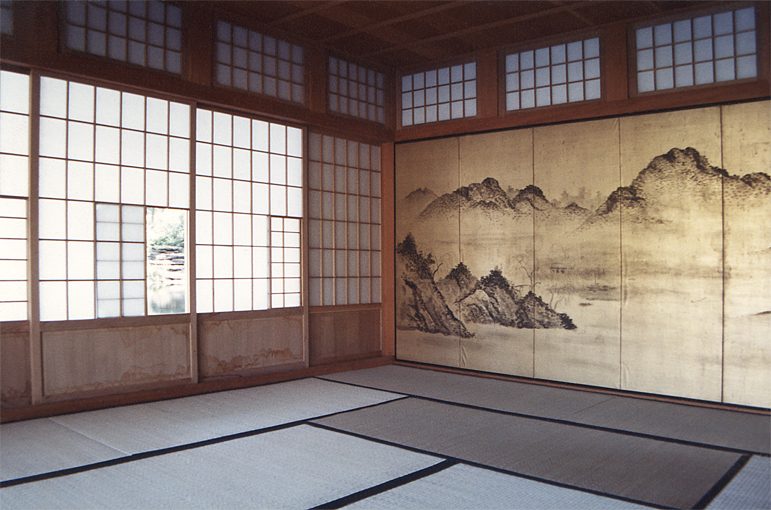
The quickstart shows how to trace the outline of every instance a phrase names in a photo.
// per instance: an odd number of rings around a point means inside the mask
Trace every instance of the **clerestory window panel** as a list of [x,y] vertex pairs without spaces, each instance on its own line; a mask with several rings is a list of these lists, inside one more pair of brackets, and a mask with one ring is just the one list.
[[404,127],[421,124],[476,116],[477,112],[476,67],[476,61],[401,76],[401,125]]
[[14,19],[13,16],[13,4],[11,0],[0,0],[0,34],[5,35],[13,35],[13,30]]
[[69,0],[62,3],[66,28],[62,33],[64,46],[72,50],[177,74],[181,74],[182,24],[181,9],[171,3],[160,0],[124,1]]
[[220,85],[241,89],[301,104],[305,103],[304,64],[304,51],[301,46],[236,25],[223,21],[217,21],[215,63],[216,82]]
[[384,106],[385,86],[383,73],[347,61],[342,59],[330,56],[328,66],[329,77],[328,92],[328,102],[330,111],[381,123],[384,123],[385,110]]
[[599,99],[601,94],[600,41],[597,37],[593,38],[563,43],[507,54],[505,58],[505,78],[506,110],[510,111],[561,104]]
[[635,32],[637,79],[637,89],[639,93],[732,81],[757,77],[757,36],[754,7],[746,7],[637,28]]

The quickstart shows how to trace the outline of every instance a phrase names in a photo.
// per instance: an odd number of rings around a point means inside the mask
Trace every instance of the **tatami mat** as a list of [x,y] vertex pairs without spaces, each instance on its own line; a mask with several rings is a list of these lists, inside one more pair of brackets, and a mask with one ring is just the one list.
[[614,396],[448,373],[402,366],[391,365],[374,368],[328,375],[326,379],[440,400],[498,410],[610,428],[682,441],[701,443],[758,453],[771,453],[771,418],[765,416],[645,400],[637,398]]
[[611,397],[606,395],[559,389],[542,386],[453,374],[437,371],[392,365],[326,375],[324,379],[332,380],[390,391],[511,412],[555,418],[565,418],[581,410],[597,404]]
[[251,430],[268,427],[388,401],[400,396],[379,391],[340,385],[316,379],[305,379],[289,382],[177,399],[68,415],[52,418],[58,423],[129,454],[186,444]]
[[743,468],[712,502],[707,508],[718,510],[739,509],[744,510],[766,510],[771,509],[771,461],[770,457],[753,456]]
[[647,507],[588,493],[556,486],[466,465],[455,465],[443,471],[373,496],[345,507],[351,509],[391,510],[396,509],[413,510],[430,509],[489,509],[514,510],[518,509],[537,510],[569,509],[573,510],[622,509],[638,509]]
[[617,397],[580,412],[569,418],[571,421],[676,439],[760,453],[771,453],[771,417],[760,415],[666,403],[632,398]]
[[740,458],[738,454],[562,424],[483,411],[416,399],[406,399],[318,420],[323,425],[377,439],[567,485],[642,502],[671,507],[693,507],[729,471]]
[[259,435],[168,454],[67,476],[21,485],[0,490],[0,506],[5,510],[39,508],[117,509],[160,508],[307,508],[319,505],[438,463],[441,459],[419,454],[308,426],[299,426]]
[[40,419],[23,422],[4,424],[0,426],[0,479],[7,480],[71,467],[75,465],[83,465],[123,456],[122,452],[86,437],[48,419]]
[[80,413],[45,419],[0,425],[0,459],[3,481],[103,461],[122,456],[197,442],[237,433],[273,426],[384,402],[400,396],[394,394],[311,379],[296,381],[157,402]]

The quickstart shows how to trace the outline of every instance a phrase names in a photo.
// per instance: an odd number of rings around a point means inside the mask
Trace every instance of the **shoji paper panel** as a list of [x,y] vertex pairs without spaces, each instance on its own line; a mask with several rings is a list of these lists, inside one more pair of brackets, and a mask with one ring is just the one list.
[[535,377],[547,379],[556,379],[586,384],[614,387],[619,385],[620,315],[620,211],[614,194],[619,186],[619,119],[597,121],[535,128],[535,185],[544,195],[535,204],[535,270],[536,294],[556,312],[567,314],[570,320],[561,326],[535,329]]
[[464,265],[445,269],[440,286],[448,301],[456,303],[460,310],[460,317],[474,336],[461,341],[463,367],[481,370],[529,376],[533,376],[533,330],[517,323],[515,303],[529,292],[533,273],[533,204],[525,197],[532,191],[533,175],[533,131],[529,129],[460,137],[460,182],[462,187],[455,191],[454,197],[459,203],[461,258]]
[[678,395],[698,399],[721,400],[722,304],[722,175],[710,165],[720,166],[720,108],[701,109],[621,118],[621,182],[626,187],[620,195],[623,278],[622,335],[622,389]]
[[459,335],[470,335],[458,318],[459,308],[447,304],[435,281],[460,262],[459,221],[458,205],[450,195],[459,187],[458,160],[459,151],[458,140],[454,138],[442,140],[399,145],[396,151],[396,165],[399,170],[396,180],[396,240],[397,244],[396,265],[396,297],[397,355],[401,359],[453,366],[458,366],[460,362]]
[[724,252],[725,256],[724,381],[724,401],[767,407],[771,407],[771,247],[771,181],[768,175],[771,165],[771,101],[722,106],[723,165],[730,175],[724,181]]

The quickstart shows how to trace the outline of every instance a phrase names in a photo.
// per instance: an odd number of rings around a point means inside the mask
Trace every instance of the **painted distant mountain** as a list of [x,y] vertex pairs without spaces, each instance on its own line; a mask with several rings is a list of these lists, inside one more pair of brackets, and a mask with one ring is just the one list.
[[502,189],[496,178],[488,177],[481,182],[467,185],[445,194],[428,203],[419,215],[421,219],[426,220],[466,211],[481,211],[487,216],[492,218],[498,215],[513,216],[529,215],[535,211],[545,215],[563,217],[567,219],[586,219],[592,212],[572,202],[565,207],[559,207],[550,202],[539,187],[533,185],[529,185],[521,189],[511,189],[507,192]]
[[478,209],[490,212],[503,212],[510,209],[510,201],[508,196],[496,179],[489,177],[478,183],[474,183],[461,187],[450,193],[445,194],[437,198],[427,205],[420,215],[421,219],[429,219],[435,217],[444,217],[449,214],[456,214],[460,211],[470,209]]
[[397,324],[400,328],[465,337],[473,336],[465,323],[494,324],[516,328],[553,328],[576,329],[569,315],[557,312],[531,291],[523,294],[512,286],[499,269],[494,269],[487,275],[478,280],[462,262],[453,268],[448,275],[438,282],[434,280],[433,259],[431,254],[424,254],[419,251],[412,235],[408,235],[397,247],[397,260],[401,297],[397,314]]
[[[426,189],[415,190],[403,201],[414,206],[415,216],[424,221],[459,213],[481,214],[479,228],[485,228],[484,219],[535,217],[542,226],[559,231],[551,262],[550,270],[559,275],[570,273],[570,285],[583,285],[581,278],[594,277],[597,289],[609,284],[596,284],[601,264],[596,261],[603,256],[603,240],[616,231],[620,213],[625,222],[648,224],[664,235],[685,235],[693,222],[705,214],[714,219],[724,204],[731,204],[733,210],[742,209],[748,211],[765,210],[771,198],[771,176],[762,172],[738,176],[713,165],[696,149],[689,147],[684,149],[674,148],[652,159],[628,184],[611,192],[603,202],[592,196],[592,202],[601,204],[592,210],[572,201],[563,207],[564,197],[553,202],[535,185],[504,191],[496,179],[489,177],[439,196]],[[430,254],[421,254],[411,233],[397,247],[397,271],[400,287],[400,299],[397,322],[400,328],[465,337],[473,336],[470,324],[493,324],[517,328],[576,328],[571,318],[553,308],[526,286],[513,286],[497,267],[479,278],[461,262],[443,278],[435,280],[435,262]],[[655,245],[635,246],[635,250],[658,249]],[[592,252],[591,260],[582,255],[587,248]],[[490,266],[501,264],[505,261],[492,260]]]
[[408,217],[415,217],[423,211],[427,205],[437,199],[437,195],[433,191],[425,187],[423,188],[419,188],[409,193],[399,205],[402,209],[402,212]]
[[[617,188],[593,211],[573,202],[561,207],[544,195],[543,191],[535,185],[529,185],[520,190],[504,191],[496,179],[490,176],[478,183],[472,183],[440,196],[428,202],[419,214],[420,218],[425,220],[465,211],[481,210],[491,217],[498,215],[516,216],[535,212],[543,218],[557,220],[580,220],[585,227],[606,222],[606,218],[613,217],[623,208],[626,220],[657,223],[667,222],[673,219],[668,217],[673,209],[677,209],[685,197],[705,204],[723,195],[725,199],[738,204],[771,195],[771,179],[767,173],[755,173],[742,176],[731,175],[724,169],[713,166],[696,149],[689,147],[684,149],[675,148],[654,158],[627,186]],[[407,197],[419,192],[422,199],[427,200],[430,195],[421,190],[416,190]]]
[[519,191],[510,199],[510,207],[516,211],[525,213],[531,210],[546,211],[555,207],[546,199],[542,190],[538,187],[534,185],[529,185]]
[[528,214],[534,210],[548,211],[555,207],[546,198],[541,189],[533,185],[529,185],[520,190],[514,190],[504,191],[497,180],[492,177],[488,177],[478,183],[472,183],[440,196],[428,204],[420,214],[420,218],[425,220],[440,217],[445,217],[449,214],[456,214],[460,211],[481,211],[490,216],[501,215],[516,215]]
[[587,225],[603,222],[604,217],[617,214],[623,208],[625,221],[660,223],[675,221],[679,218],[671,216],[671,211],[681,208],[685,197],[692,202],[705,204],[723,199],[739,204],[746,204],[757,199],[762,199],[771,195],[771,178],[766,173],[755,173],[742,176],[731,175],[724,169],[714,166],[694,148],[690,147],[684,149],[674,148],[666,153],[656,157],[633,179],[629,186],[621,187],[615,190],[587,221]]

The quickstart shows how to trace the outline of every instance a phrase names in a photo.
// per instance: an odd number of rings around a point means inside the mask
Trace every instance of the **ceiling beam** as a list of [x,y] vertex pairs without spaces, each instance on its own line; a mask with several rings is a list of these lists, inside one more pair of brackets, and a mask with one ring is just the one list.
[[286,23],[290,21],[304,17],[313,14],[349,1],[350,0],[334,0],[326,2],[313,2],[310,7],[302,8],[300,10],[288,15],[275,19],[268,24],[271,26],[278,26]]
[[563,1],[552,0],[552,4],[559,6],[564,6],[570,14],[583,23],[588,26],[594,26],[594,22],[579,12],[572,6]]
[[[374,32],[367,30],[365,31],[377,39],[391,45],[408,44],[415,44],[415,48],[407,50],[421,57],[429,59],[435,59],[441,56],[441,52],[431,48],[423,48],[417,43],[421,40],[397,28],[390,29]],[[318,12],[318,15],[328,20],[339,23],[351,28],[367,27],[373,24],[372,19],[368,16],[345,8]],[[327,42],[324,39],[322,43]]]
[[515,16],[477,25],[471,26],[467,28],[441,34],[434,36],[413,41],[403,42],[363,55],[365,57],[371,57],[389,53],[402,49],[413,51],[417,48],[433,43],[464,36],[478,32],[494,28],[498,28],[564,12],[569,12],[569,6],[561,5],[553,8],[542,10],[528,14]]
[[352,28],[351,30],[339,33],[321,40],[322,43],[327,43],[346,38],[359,33],[367,33],[372,34],[374,30],[389,26],[391,25],[424,17],[458,7],[468,3],[460,0],[453,0],[436,6],[415,11],[399,16],[391,18],[378,22]]
[[663,10],[659,4],[655,1],[647,1],[646,3],[652,7],[655,11],[659,13],[663,12]]

